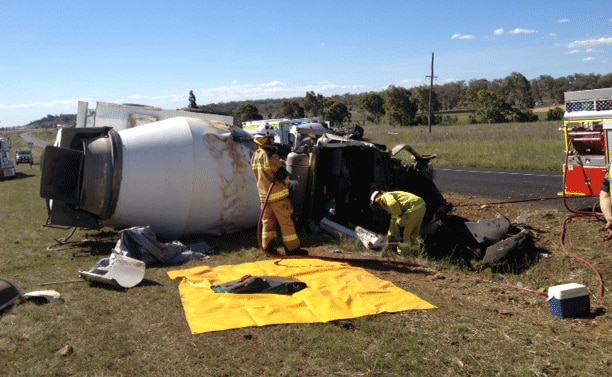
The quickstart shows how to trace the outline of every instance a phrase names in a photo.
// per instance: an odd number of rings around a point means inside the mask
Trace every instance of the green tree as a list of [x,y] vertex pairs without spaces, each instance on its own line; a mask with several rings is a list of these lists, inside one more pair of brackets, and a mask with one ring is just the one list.
[[521,111],[526,109],[530,109],[534,107],[534,102],[532,94],[530,82],[521,74],[517,72],[513,72],[502,81],[502,95],[505,99],[505,102],[512,108]]
[[563,120],[564,114],[564,110],[561,108],[557,106],[557,107],[548,110],[546,117],[546,120],[551,121],[558,121]]
[[486,79],[474,79],[469,81],[466,91],[466,97],[468,101],[474,103],[478,100],[477,98],[479,90],[487,90],[491,89],[491,83]]
[[196,98],[192,90],[190,90],[189,95],[189,107],[190,109],[194,109],[198,108],[198,106],[196,102]]
[[476,110],[476,116],[482,121],[489,123],[500,123],[508,121],[505,115],[505,111],[507,106],[503,98],[492,90],[486,89],[482,89],[477,93]]
[[335,100],[328,100],[325,106],[326,110],[324,114],[325,119],[330,122],[331,127],[339,126],[343,124],[345,121],[350,122],[351,116],[350,112],[345,104],[339,101]]
[[262,120],[263,116],[259,112],[257,108],[253,104],[245,103],[238,106],[234,113],[234,124],[241,126],[243,122],[257,120]]
[[599,75],[591,74],[585,75],[587,74],[580,74],[576,73],[570,76],[570,80],[572,84],[572,90],[585,90],[597,88],[597,82],[600,76]]
[[455,82],[451,82],[443,85],[436,86],[436,93],[439,93],[438,96],[442,108],[447,110],[451,110],[455,108],[463,101],[465,101],[465,97],[466,87],[465,81],[459,81]]
[[601,76],[597,82],[597,88],[607,88],[612,87],[612,74],[609,74]]
[[316,96],[313,91],[308,91],[304,97],[303,104],[304,110],[307,115],[312,117],[316,117],[320,116],[324,113],[325,107],[325,97],[322,95],[317,93]]
[[573,84],[570,80],[569,76],[565,77],[560,77],[556,79],[555,80],[555,98],[554,96],[555,103],[564,103],[564,93],[567,91],[573,90],[571,86]]
[[384,107],[389,124],[394,125],[399,124],[400,127],[411,124],[415,117],[417,110],[417,106],[410,101],[411,93],[409,90],[402,87],[398,87],[391,85],[385,90],[384,95],[385,102]]
[[544,102],[552,100],[555,96],[554,91],[555,85],[555,81],[553,77],[549,75],[541,75],[536,79],[532,80],[531,84],[533,97],[537,100]]
[[[430,90],[429,86],[420,86],[412,90],[411,100],[418,106],[418,111],[423,113],[428,114],[429,110],[429,100]],[[431,94],[432,98],[432,111],[435,112],[440,110],[440,104],[436,92],[433,90]]]
[[380,124],[381,117],[385,115],[384,102],[383,97],[379,94],[372,92],[368,93],[364,93],[358,96],[357,101],[359,107],[371,115],[368,118],[376,124]]
[[284,100],[282,103],[280,113],[280,117],[284,117],[292,119],[300,118],[304,118],[304,109],[297,101],[293,100]]
[[539,119],[538,115],[534,113],[532,109],[525,109],[521,110],[515,109],[511,109],[511,121],[516,122],[535,122],[539,120]]

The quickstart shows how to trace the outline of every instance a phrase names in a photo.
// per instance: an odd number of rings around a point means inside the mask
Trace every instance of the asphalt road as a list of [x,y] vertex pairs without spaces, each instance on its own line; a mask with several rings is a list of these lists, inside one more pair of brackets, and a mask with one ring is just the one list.
[[46,145],[50,144],[46,142],[37,138],[33,137],[30,133],[26,132],[27,133],[21,133],[20,136],[24,140],[29,143],[33,143],[33,147],[38,148],[44,149]]
[[502,201],[523,201],[540,204],[544,206],[564,210],[567,203],[571,209],[582,210],[592,208],[593,204],[597,202],[597,198],[575,198],[564,200],[558,194],[563,191],[563,176],[561,172],[557,174],[536,172],[500,171],[477,169],[457,169],[435,168],[434,182],[442,193],[449,192],[486,198]]
[[503,199],[511,199],[515,200],[557,196],[563,187],[563,181],[562,174],[556,174],[532,172],[520,172],[473,169],[455,169],[435,168],[434,182],[442,192],[449,191],[463,194]]

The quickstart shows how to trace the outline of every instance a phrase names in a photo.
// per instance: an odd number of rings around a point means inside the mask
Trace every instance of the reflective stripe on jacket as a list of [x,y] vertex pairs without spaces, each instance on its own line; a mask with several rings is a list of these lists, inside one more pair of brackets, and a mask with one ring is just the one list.
[[251,162],[252,168],[255,175],[260,200],[263,204],[267,195],[270,186],[274,181],[274,186],[268,200],[270,202],[281,200],[289,196],[288,181],[289,175],[274,147],[263,146],[265,147],[258,147],[252,157]]

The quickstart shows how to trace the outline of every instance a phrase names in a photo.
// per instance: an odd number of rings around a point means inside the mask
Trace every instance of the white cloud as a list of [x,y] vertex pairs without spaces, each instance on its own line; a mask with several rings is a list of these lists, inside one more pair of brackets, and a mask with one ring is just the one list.
[[569,43],[568,48],[572,49],[579,48],[589,48],[604,45],[612,45],[612,37],[611,37],[606,38],[602,37],[598,39],[582,40],[577,40],[573,42]]
[[[341,85],[327,81],[323,81],[302,85],[291,85],[282,81],[272,81],[255,84],[245,84],[234,81],[227,85],[213,87],[193,89],[199,105],[214,103],[255,100],[271,98],[282,98],[303,97],[307,91],[311,91],[327,96],[337,95],[344,93],[360,93],[368,90],[367,85]],[[79,101],[89,102],[90,108],[97,100],[90,98],[75,98],[23,103],[0,103],[0,110],[3,116],[0,120],[0,126],[12,127],[27,123],[32,119],[37,119],[47,114],[58,114],[62,113],[71,114],[76,113],[77,107]],[[144,95],[136,93],[108,100],[105,102],[118,103],[138,103],[150,106],[155,106],[167,109],[180,108],[187,104],[186,90],[180,88],[174,92],[156,95]]]
[[461,40],[473,40],[477,38],[473,35],[469,34],[464,35],[462,34],[456,33],[452,35],[451,39],[454,40],[456,39]]
[[16,109],[39,108],[45,109],[51,108],[59,106],[63,106],[70,105],[75,107],[79,100],[84,100],[82,99],[68,99],[64,100],[57,100],[42,102],[19,103],[15,104],[4,104],[0,103],[0,109],[5,110]]
[[580,50],[578,49],[574,49],[569,51],[568,50],[568,54],[576,54],[580,52]]
[[502,36],[505,32],[503,28],[499,28],[495,30],[494,31],[494,36]]
[[526,29],[520,28],[516,28],[512,30],[507,33],[515,35],[526,34],[533,34],[538,33],[538,31],[533,29]]
[[594,62],[596,59],[593,57],[586,57],[581,61],[586,62]]
[[430,82],[428,81],[430,80],[410,78],[412,79],[401,79],[399,85],[405,88],[411,88],[421,86],[426,84]]
[[547,35],[552,38],[556,38],[558,35],[555,33],[552,32]]
[[[201,88],[194,92],[196,96],[198,104],[203,104],[236,101],[253,100],[272,98],[287,98],[304,96],[306,92],[311,91],[327,96],[345,93],[358,93],[368,89],[363,85],[342,85],[336,84],[326,81],[300,86],[291,86],[284,82],[280,81],[271,81],[266,83],[256,84],[243,84],[233,83],[230,85],[207,88]],[[185,94],[174,96],[166,96],[164,100],[181,103],[185,101]]]
[[568,18],[563,18],[556,21],[561,24],[565,23],[569,23],[570,21],[570,19]]

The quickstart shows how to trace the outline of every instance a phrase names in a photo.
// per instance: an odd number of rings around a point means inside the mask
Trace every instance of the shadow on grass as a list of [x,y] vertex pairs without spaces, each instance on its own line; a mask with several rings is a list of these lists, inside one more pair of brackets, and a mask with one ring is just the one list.
[[[466,219],[458,216],[450,216],[439,228],[437,232],[425,240],[425,248],[421,256],[431,261],[444,263],[473,271],[481,270],[485,267],[499,273],[520,274],[528,270],[546,256],[548,251],[537,247],[532,236],[528,234],[519,247],[509,252],[505,257],[494,263],[484,266],[478,263],[484,256],[487,245],[478,244],[465,225]],[[353,258],[354,253],[347,253],[316,256],[333,248],[344,249],[341,241],[326,233],[312,233],[303,231],[298,233],[303,247],[316,251],[310,255],[315,258],[349,263],[354,266],[381,272],[417,273],[427,275],[434,273],[425,266],[413,263],[404,258],[382,258],[376,254],[371,257],[363,255]],[[242,231],[221,235],[204,235],[196,237],[181,238],[180,242],[186,245],[204,242],[211,247],[215,255],[226,256],[242,251],[248,251],[259,248],[257,238],[257,228],[253,227]],[[111,253],[119,238],[117,229],[105,228],[99,231],[87,232],[86,239],[72,244],[80,249],[76,254],[105,255]],[[356,240],[354,245],[343,245],[352,250],[353,246],[358,249],[362,246]],[[147,268],[167,267],[167,264],[147,266]],[[512,228],[510,234],[519,230]],[[169,242],[173,240],[163,240],[159,242]]]
[[16,172],[16,175],[12,177],[6,177],[0,178],[0,182],[4,181],[15,180],[20,180],[29,178],[37,176],[34,174],[26,174],[22,172]]
[[129,290],[133,290],[145,287],[157,286],[161,286],[163,285],[153,280],[148,279],[144,279],[134,287],[128,288],[118,287],[111,284],[106,284],[101,282],[95,281],[88,281],[90,288],[96,288],[119,292],[126,292]]

